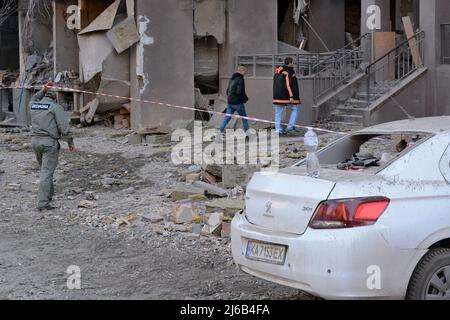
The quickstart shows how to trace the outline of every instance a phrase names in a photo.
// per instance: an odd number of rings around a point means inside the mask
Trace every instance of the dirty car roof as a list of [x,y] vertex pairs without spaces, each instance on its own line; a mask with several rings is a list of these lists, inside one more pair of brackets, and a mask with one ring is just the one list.
[[388,133],[405,132],[418,133],[420,132],[436,134],[450,131],[450,116],[442,116],[440,117],[436,117],[418,118],[414,120],[404,120],[386,123],[367,128],[362,130],[358,131],[358,133]]

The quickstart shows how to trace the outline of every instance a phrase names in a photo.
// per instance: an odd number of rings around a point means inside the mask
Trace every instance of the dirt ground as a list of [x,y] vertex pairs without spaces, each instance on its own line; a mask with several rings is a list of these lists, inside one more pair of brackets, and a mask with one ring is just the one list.
[[[172,165],[168,147],[135,146],[125,143],[124,134],[105,127],[76,129],[77,154],[69,154],[64,144],[56,174],[56,194],[54,204],[59,209],[43,214],[35,210],[38,179],[37,165],[30,147],[29,132],[16,133],[0,128],[0,299],[288,299],[311,299],[311,297],[296,290],[280,286],[251,277],[238,270],[232,260],[229,240],[192,234],[186,226],[179,226],[162,219],[161,212],[172,207],[173,203],[166,195],[169,189],[180,183],[182,168]],[[81,290],[68,290],[66,269],[71,265],[80,266],[82,286]],[[298,143],[293,142],[286,145],[284,152],[291,155],[285,161],[292,163],[302,156],[297,148]],[[133,213],[139,218],[128,225],[118,226],[117,219]],[[95,205],[89,208],[78,208],[80,201],[89,200]]]

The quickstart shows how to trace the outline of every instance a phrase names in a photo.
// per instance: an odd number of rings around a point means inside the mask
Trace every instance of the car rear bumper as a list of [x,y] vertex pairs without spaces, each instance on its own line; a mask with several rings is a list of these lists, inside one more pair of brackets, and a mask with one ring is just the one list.
[[[318,230],[308,229],[302,236],[264,230],[249,223],[243,213],[235,217],[232,223],[232,246],[233,258],[243,271],[260,278],[283,285],[296,288],[326,299],[404,299],[409,280],[414,268],[426,250],[402,250],[390,247],[376,227],[370,227],[335,230]],[[247,259],[246,254],[247,243],[251,240],[287,246],[286,258],[284,265],[278,265]]]

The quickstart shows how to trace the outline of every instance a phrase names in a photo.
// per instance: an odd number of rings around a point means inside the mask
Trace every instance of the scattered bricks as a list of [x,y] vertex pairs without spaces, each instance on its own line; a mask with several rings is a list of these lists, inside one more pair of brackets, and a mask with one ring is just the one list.
[[222,212],[226,215],[232,217],[233,216],[238,212],[244,209],[245,205],[245,201],[243,200],[231,199],[217,199],[206,203],[206,211],[207,213],[214,212]]
[[142,135],[141,135],[137,133],[133,133],[131,134],[126,136],[127,140],[128,138],[128,143],[131,145],[137,145],[142,143]]
[[170,196],[173,201],[178,201],[182,200],[189,199],[190,196],[198,195],[203,196],[205,195],[205,189],[195,187],[191,186],[179,186],[172,192]]
[[193,186],[204,189],[206,190],[206,194],[221,197],[226,197],[229,195],[228,194],[227,190],[221,188],[201,181],[197,181],[195,182],[194,182]]
[[9,184],[6,186],[6,190],[9,191],[19,191],[21,190],[21,186],[20,184],[16,184],[12,183],[13,184]]
[[216,227],[218,225],[222,223],[223,213],[219,212],[211,212],[213,213],[209,213],[205,214],[204,219],[205,224],[206,224],[212,227]]
[[222,221],[222,226],[221,237],[224,238],[231,238],[231,222],[225,221],[223,223]]
[[233,188],[237,186],[246,186],[249,182],[255,172],[259,172],[260,168],[256,166],[229,165],[224,165],[222,172],[222,181],[223,187],[228,189]]
[[187,175],[186,175],[185,179],[186,183],[193,183],[200,180],[200,173],[192,173]]
[[123,129],[123,121],[125,120],[125,116],[121,114],[116,114],[114,117],[114,129],[119,130],[119,129]]
[[195,215],[194,211],[192,209],[192,205],[189,201],[189,203],[182,203],[175,206],[173,213],[173,219],[176,224],[180,224],[191,223]]
[[202,181],[203,181],[210,184],[215,184],[217,183],[217,179],[212,175],[207,172],[203,172],[201,176]]

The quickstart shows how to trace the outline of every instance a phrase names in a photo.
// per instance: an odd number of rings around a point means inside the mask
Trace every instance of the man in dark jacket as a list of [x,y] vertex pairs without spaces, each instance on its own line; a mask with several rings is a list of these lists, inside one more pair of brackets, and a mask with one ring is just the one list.
[[286,108],[290,106],[291,112],[291,116],[287,130],[290,133],[297,132],[296,127],[298,119],[300,106],[301,105],[298,82],[295,71],[292,57],[285,58],[285,64],[277,69],[274,78],[274,98],[273,102],[275,109],[276,132],[283,135],[285,132],[282,127],[281,122],[283,117],[283,113]]
[[[245,88],[245,82],[244,77],[247,71],[247,69],[243,66],[239,66],[237,72],[232,77],[230,81],[229,86],[227,90],[228,100],[227,115],[224,120],[220,128],[220,134],[223,134],[227,125],[229,124],[232,115],[236,112],[243,117],[247,117],[245,106],[249,99],[248,99]],[[250,129],[248,119],[242,119],[245,132],[246,132]]]

